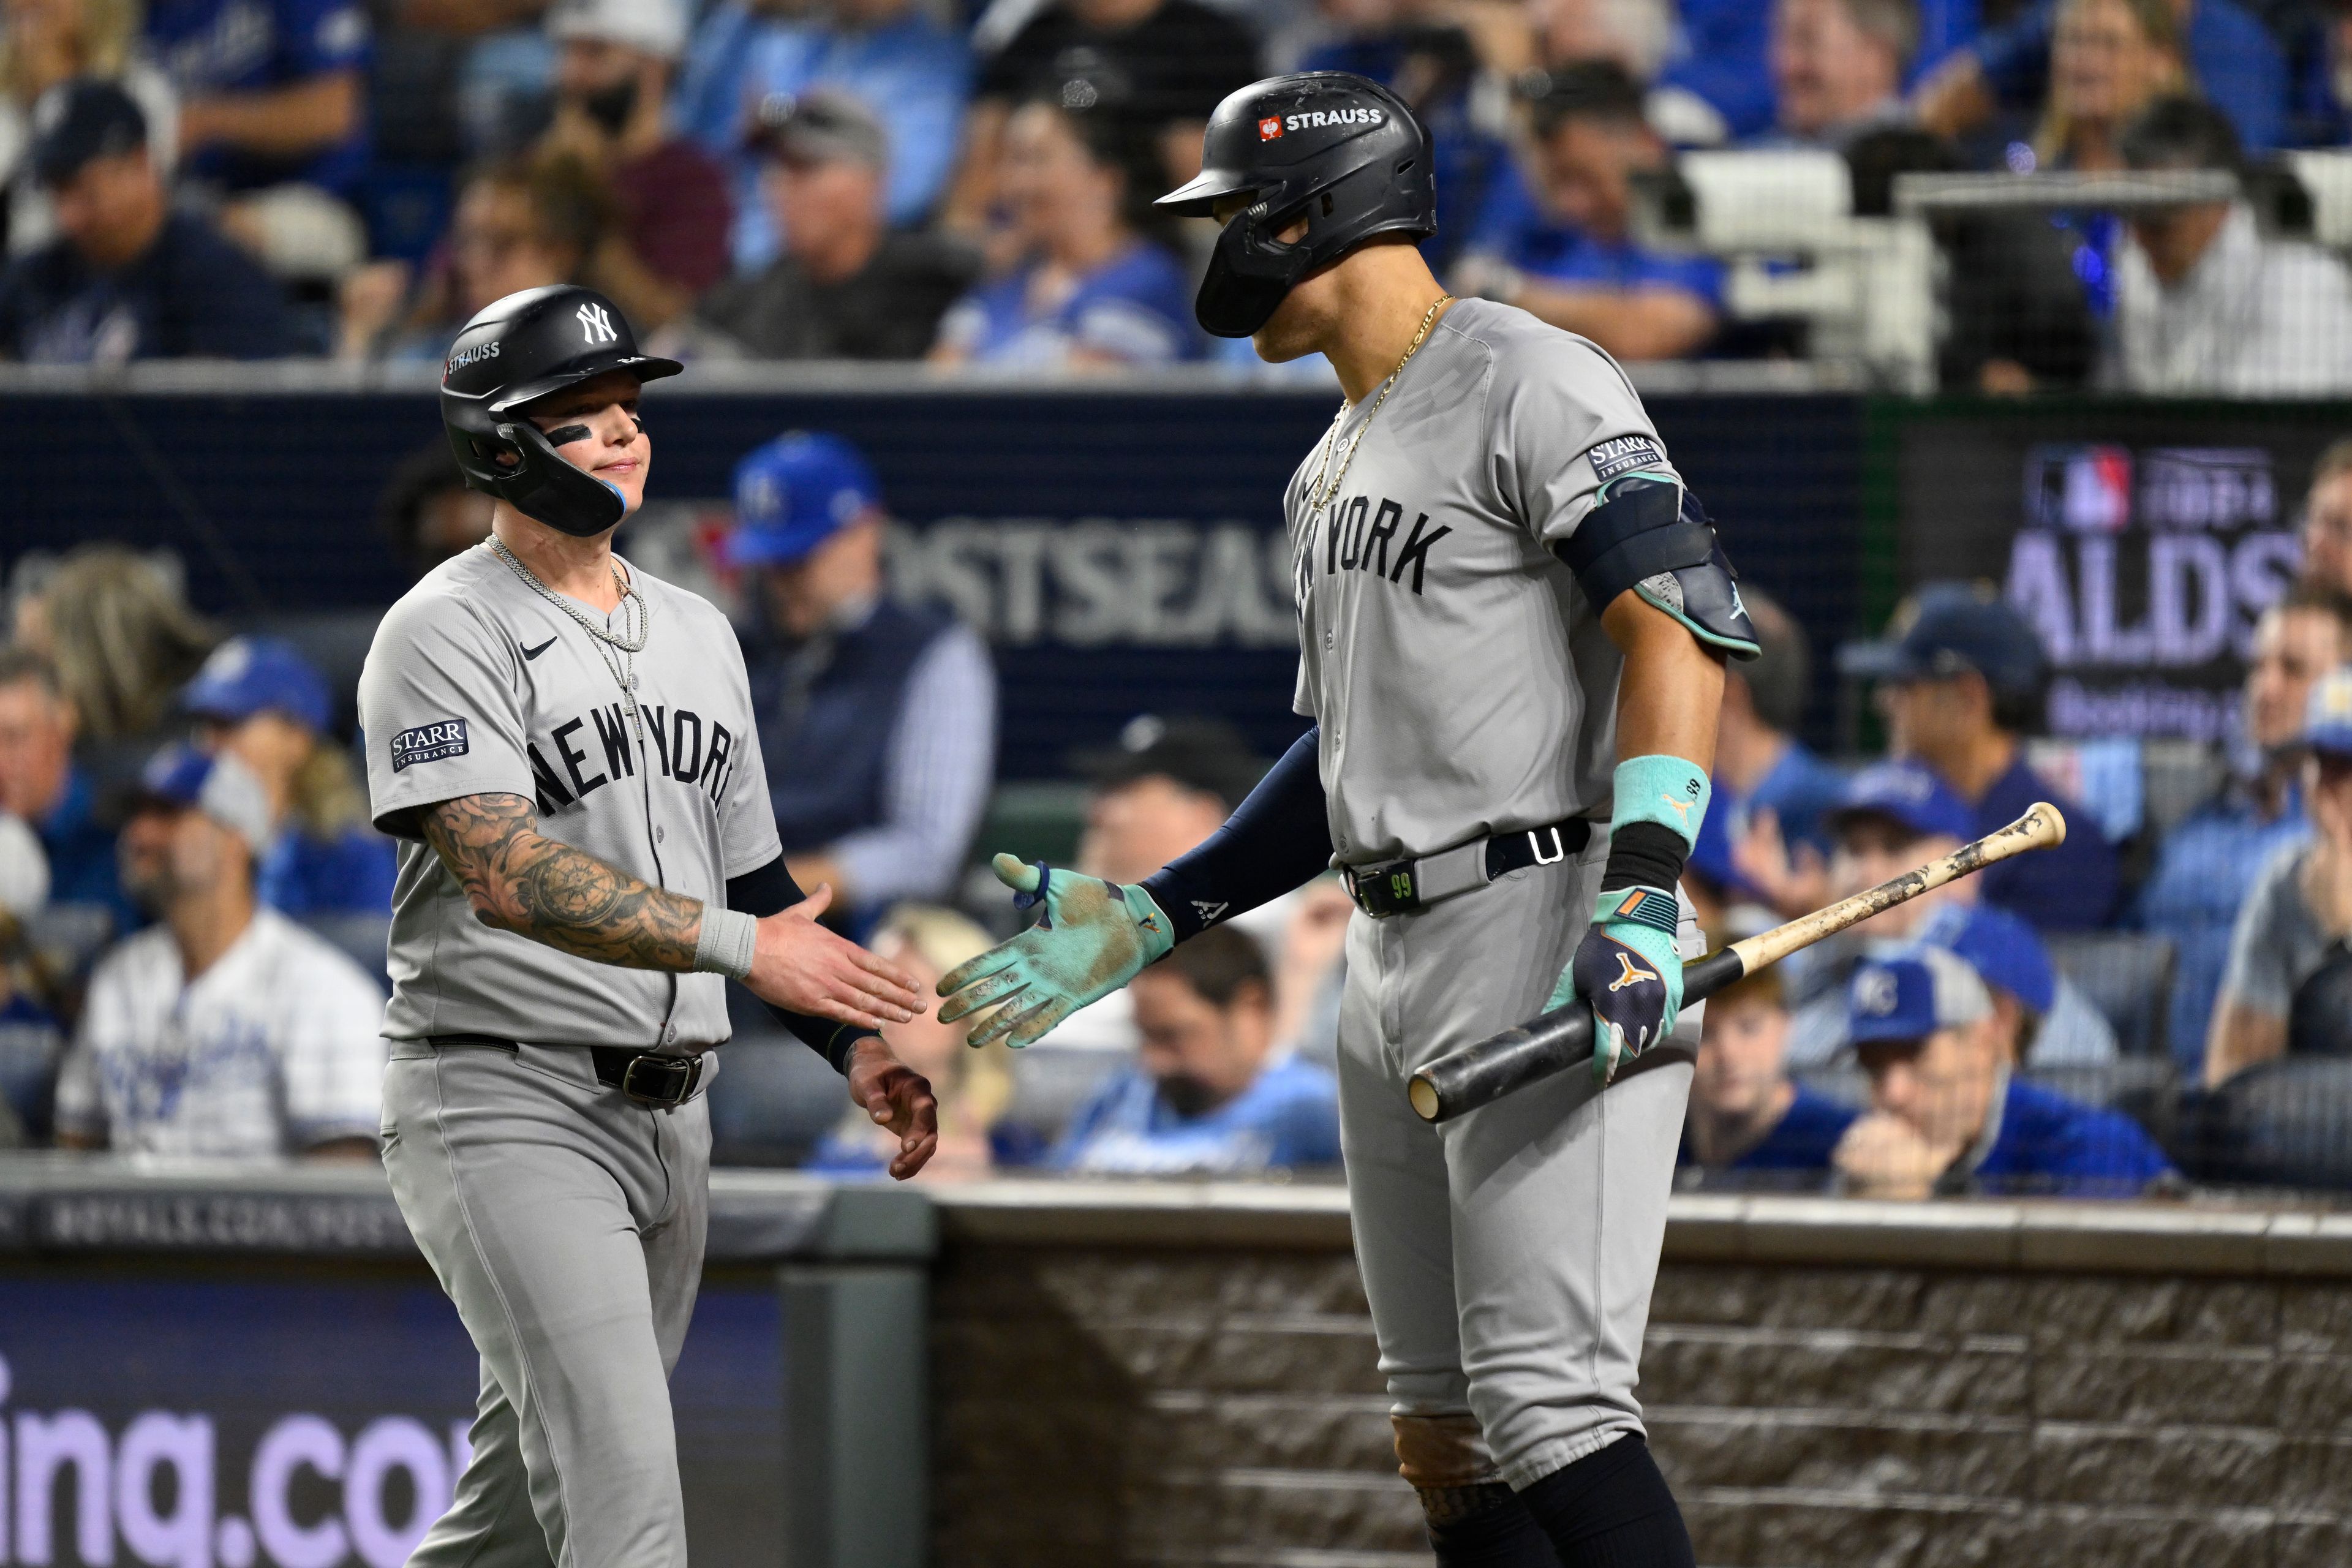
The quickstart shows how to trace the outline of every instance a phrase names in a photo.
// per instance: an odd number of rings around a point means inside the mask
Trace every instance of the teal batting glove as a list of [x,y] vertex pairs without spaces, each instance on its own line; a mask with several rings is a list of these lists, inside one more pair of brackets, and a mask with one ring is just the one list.
[[1144,889],[997,854],[991,863],[997,877],[1015,892],[1016,908],[1042,905],[1044,912],[1032,928],[958,967],[938,982],[940,1021],[951,1023],[992,1006],[996,1009],[972,1030],[967,1040],[974,1047],[999,1039],[1016,1049],[1038,1040],[1072,1014],[1123,985],[1145,966],[1169,952],[1174,944],[1171,921]]
[[1552,992],[1548,1011],[1582,999],[1595,1019],[1593,1068],[1596,1081],[1607,1085],[1622,1064],[1656,1046],[1669,1035],[1680,1012],[1684,991],[1682,963],[1676,945],[1680,906],[1672,887],[1654,885],[1657,878],[1677,872],[1695,841],[1711,797],[1711,785],[1704,769],[1680,756],[1653,753],[1623,760],[1614,773],[1611,859],[1602,879],[1622,884],[1600,894],[1592,921]]

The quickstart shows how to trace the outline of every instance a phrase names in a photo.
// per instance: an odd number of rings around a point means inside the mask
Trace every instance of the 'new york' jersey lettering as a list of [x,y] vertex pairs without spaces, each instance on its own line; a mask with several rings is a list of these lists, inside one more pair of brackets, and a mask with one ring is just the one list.
[[1362,401],[1328,437],[1333,452],[1353,450],[1339,497],[1318,510],[1307,504],[1327,453],[1320,447],[1302,464],[1285,499],[1302,638],[1297,710],[1318,721],[1334,844],[1343,863],[1362,864],[1579,816],[1606,817],[1614,754],[1615,691],[1622,659],[1549,547],[1572,534],[1596,501],[1599,468],[1620,472],[1630,460],[1673,480],[1663,446],[1622,371],[1594,345],[1511,308],[1471,299],[1450,307],[1367,427],[1374,399]]
[[[368,761],[373,812],[380,826],[404,837],[391,942],[394,991],[385,1026],[394,1038],[469,1032],[547,1044],[699,1045],[727,1037],[723,986],[715,977],[628,970],[579,959],[474,920],[462,890],[416,836],[418,812],[459,795],[510,794],[534,802],[540,831],[648,882],[704,900],[723,900],[725,882],[779,854],[741,655],[731,627],[708,603],[640,573],[634,574],[648,610],[646,644],[633,658],[638,708],[635,716],[587,631],[536,595],[495,554],[478,548],[436,570],[385,617],[361,682],[363,727],[368,736],[409,736],[400,754],[371,743]],[[462,734],[464,746],[418,742],[414,732],[432,724],[428,735]]]

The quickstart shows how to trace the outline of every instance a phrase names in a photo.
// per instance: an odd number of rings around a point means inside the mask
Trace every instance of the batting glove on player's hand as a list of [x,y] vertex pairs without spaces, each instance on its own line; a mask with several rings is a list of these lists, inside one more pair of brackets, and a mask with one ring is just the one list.
[[1621,1065],[1660,1043],[1670,1031],[1682,1005],[1683,971],[1675,939],[1680,914],[1675,894],[1659,889],[1637,887],[1601,893],[1596,915],[1547,1004],[1548,1012],[1584,998],[1595,1017],[1593,1074],[1605,1085]]
[[1173,947],[1172,929],[1167,917],[1145,890],[999,854],[991,862],[997,877],[1015,891],[1016,908],[1043,904],[1044,913],[1031,929],[963,964],[938,981],[941,1022],[952,1022],[993,1005],[998,1009],[971,1030],[968,1042],[976,1047],[1000,1038],[1015,1049],[1034,1042],[1073,1013],[1118,988]]

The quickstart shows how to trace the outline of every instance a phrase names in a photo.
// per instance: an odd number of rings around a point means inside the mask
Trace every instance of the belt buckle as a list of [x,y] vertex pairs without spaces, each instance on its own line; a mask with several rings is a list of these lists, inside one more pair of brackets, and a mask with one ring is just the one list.
[[[1547,866],[1559,863],[1566,858],[1567,851],[1559,825],[1555,823],[1545,828],[1527,830],[1527,837],[1537,865]],[[1551,837],[1552,852],[1548,858],[1544,853],[1538,833],[1549,832]]]
[[1348,872],[1349,886],[1357,904],[1371,918],[1383,919],[1419,910],[1420,903],[1412,860],[1402,860]]
[[[634,1057],[622,1072],[621,1091],[629,1099],[638,1103],[663,1108],[674,1108],[688,1099],[698,1078],[699,1061],[697,1058],[646,1055]],[[665,1087],[654,1087],[657,1080]]]

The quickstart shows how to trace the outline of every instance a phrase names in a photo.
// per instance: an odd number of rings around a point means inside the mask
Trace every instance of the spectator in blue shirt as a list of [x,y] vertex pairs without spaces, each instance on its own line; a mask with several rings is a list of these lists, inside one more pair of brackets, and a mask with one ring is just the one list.
[[1773,8],[1770,57],[1776,122],[1765,143],[1842,151],[1864,133],[1909,120],[1901,92],[1908,64],[1918,51],[1920,17],[1915,0],[1779,0]]
[[1846,1190],[1858,1196],[1908,1199],[1976,1192],[2028,1195],[2135,1197],[2172,1175],[2168,1163],[2140,1127],[2118,1112],[2085,1107],[2013,1075],[1990,995],[1968,963],[1940,949],[1922,947],[1906,954],[1869,960],[1857,967],[1848,992],[1851,1036],[1871,1085],[1872,1110],[1848,1128],[1834,1154]]
[[955,165],[974,69],[969,44],[961,34],[943,26],[916,0],[842,0],[790,19],[761,16],[744,0],[730,0],[712,10],[696,28],[673,112],[684,132],[731,165],[737,218],[734,250],[737,271],[757,270],[778,256],[782,241],[759,193],[760,162],[753,143],[764,106],[825,85],[856,98],[884,124],[887,142],[887,213],[894,226],[918,226],[931,214]]
[[396,866],[394,842],[370,826],[366,800],[349,755],[328,740],[331,704],[324,680],[291,644],[268,637],[236,637],[221,643],[181,695],[181,708],[195,719],[203,749],[236,756],[261,784],[277,829],[268,843],[257,847],[257,895],[262,903],[290,915],[346,911],[389,915]]
[[2286,846],[2302,843],[2310,834],[2298,787],[2299,740],[2308,695],[2322,675],[2352,658],[2352,603],[2330,589],[2306,583],[2258,618],[2240,714],[2245,745],[2241,773],[2167,835],[2136,905],[2137,924],[2173,942],[2177,961],[2167,1037],[2186,1080],[2200,1079],[2204,1047],[2239,912],[2263,867]]
[[[1007,194],[1002,186],[1008,121],[1020,103],[1034,96],[1073,93],[1118,98],[1155,154],[1157,189],[1179,186],[1198,174],[1205,123],[1220,100],[1261,76],[1256,42],[1249,28],[1225,8],[1192,0],[1049,0],[1034,8],[992,7],[980,28],[982,50],[988,54],[964,127],[966,152],[942,216],[949,227],[976,237],[992,228]],[[994,28],[1001,14],[1017,28],[1008,39]]]
[[735,472],[736,526],[723,546],[726,563],[750,574],[761,615],[747,644],[751,689],[777,828],[793,875],[805,889],[831,885],[836,905],[867,922],[901,900],[938,899],[950,891],[987,798],[995,753],[995,674],[978,636],[942,609],[898,604],[885,594],[881,547],[887,517],[874,474],[854,446],[828,433],[790,432],[744,458]]
[[1722,309],[1722,268],[1711,258],[1664,254],[1638,245],[1631,235],[1633,180],[1666,168],[1669,149],[1643,118],[1642,89],[1619,65],[1590,61],[1558,72],[1533,110],[1532,197],[1514,180],[1489,207],[1465,258],[1454,270],[1454,289],[1518,306],[1551,324],[1587,337],[1621,360],[1670,359],[1696,353],[1717,333]]
[[[2071,94],[2084,99],[2081,109],[2103,112],[2091,99],[2111,85],[2135,88],[2135,100],[2116,103],[2105,117],[2116,132],[2141,105],[2161,92],[2192,85],[2229,117],[2246,148],[2258,151],[2278,146],[2285,134],[2289,91],[2284,50],[2266,26],[2233,0],[2046,0],[1956,54],[1923,83],[1916,97],[1922,120],[1942,134],[1961,135],[2004,112],[2023,118],[2048,102],[2056,120],[2061,100]],[[2137,82],[2137,65],[2152,47],[2173,62],[2168,79]],[[2054,61],[2070,27],[2080,34],[2082,78]],[[2048,145],[2039,151],[2045,166],[2052,161]]]
[[1856,1112],[1788,1077],[1786,1057],[1790,1024],[1778,968],[1768,967],[1746,977],[1707,1000],[1677,1166],[1698,1172],[1708,1184],[1792,1190],[1819,1189],[1830,1180],[1831,1156]]
[[2057,971],[2037,932],[2013,913],[1995,906],[1948,904],[1936,910],[1918,928],[1917,941],[1953,952],[1975,970],[1991,995],[1998,1032],[2013,1065],[2035,1068],[2109,1068],[2120,1056],[2113,1026],[2084,993]]
[[1140,123],[1110,104],[1067,110],[1057,100],[1039,98],[1024,104],[1006,125],[1003,188],[1024,258],[1013,271],[975,289],[946,312],[931,359],[942,364],[981,363],[1032,369],[1077,369],[1157,364],[1197,357],[1201,350],[1187,271],[1171,250],[1153,237],[1165,231],[1165,221],[1151,211],[1158,157]]
[[1740,587],[1760,645],[1759,657],[1727,671],[1713,772],[1713,804],[1706,820],[1724,822],[1727,857],[1743,880],[1787,919],[1818,907],[1829,840],[1822,819],[1843,797],[1848,780],[1794,737],[1811,694],[1811,658],[1803,630],[1774,599],[1750,584]]
[[2047,668],[2038,637],[2025,616],[1989,588],[1954,581],[1926,584],[1896,612],[1887,640],[1845,647],[1839,660],[1845,673],[1876,678],[1878,704],[1895,755],[1919,759],[1971,806],[1976,837],[2004,827],[2040,800],[2053,800],[2074,826],[2060,847],[1998,863],[1978,877],[1983,901],[2011,908],[2042,931],[2092,929],[2105,922],[2116,904],[2120,875],[2115,851],[2085,811],[2030,768],[2022,737],[2039,723]]
[[299,181],[337,194],[350,193],[365,171],[369,153],[364,80],[370,45],[369,12],[360,0],[148,0],[145,28],[150,46],[182,97],[178,141],[185,174],[236,192]]
[[1295,69],[1346,71],[1369,78],[1396,90],[1429,132],[1437,191],[1438,233],[1422,243],[1423,253],[1440,269],[1454,258],[1465,233],[1512,174],[1507,148],[1478,107],[1480,63],[1469,34],[1458,26],[1413,19],[1410,5],[1350,4],[1343,8],[1351,25],[1347,35],[1303,53]]
[[194,215],[173,212],[163,182],[149,153],[144,114],[120,85],[96,79],[79,79],[51,89],[36,109],[32,167],[54,200],[60,237],[11,266],[0,279],[0,355],[30,363],[117,364],[138,359],[197,357],[252,359],[281,356],[292,349],[284,306],[276,286],[257,265]]
[[1336,1081],[1326,1070],[1274,1051],[1274,1007],[1266,962],[1258,942],[1229,925],[1207,930],[1129,982],[1140,1043],[1138,1063],[1106,1079],[1076,1114],[1047,1162],[1063,1172],[1124,1174],[1206,1173],[1241,1175],[1284,1168],[1332,1165],[1339,1161]]
[[50,903],[106,905],[125,927],[135,919],[118,881],[113,834],[97,816],[94,785],[72,759],[78,716],[50,660],[22,647],[0,647],[0,809],[33,827],[47,860]]
[[[1659,88],[1705,105],[1717,120],[1709,142],[1739,141],[1766,132],[1775,121],[1776,97],[1770,58],[1774,7],[1765,0],[1681,0],[1678,11],[1680,47],[1659,76]],[[1979,26],[1978,0],[1927,0],[1913,7],[1918,41],[1911,60],[1914,74],[1930,70],[1975,37]]]
[[[1967,805],[1935,773],[1916,761],[1895,761],[1867,768],[1850,780],[1838,805],[1822,819],[1833,847],[1825,869],[1784,884],[1780,896],[1801,898],[1809,910],[1854,895],[1950,853],[1973,836],[1973,817]],[[1853,967],[1868,951],[1910,942],[1939,910],[1950,905],[1973,905],[1979,892],[1980,876],[1957,880],[1885,910],[1851,929],[1790,958],[1784,981],[1796,1013],[1789,1054],[1800,1069],[1829,1065],[1848,1047],[1844,987]]]

